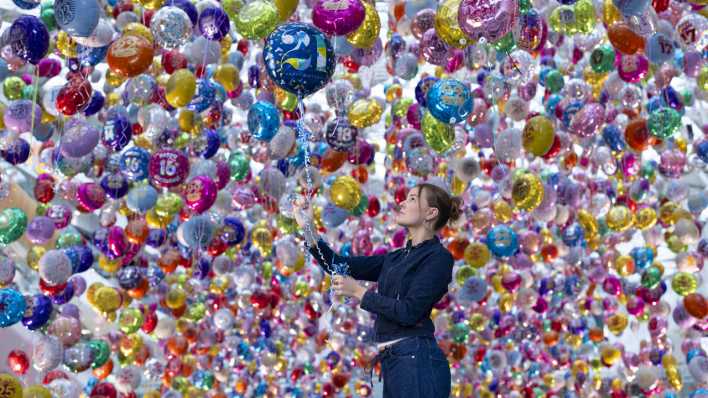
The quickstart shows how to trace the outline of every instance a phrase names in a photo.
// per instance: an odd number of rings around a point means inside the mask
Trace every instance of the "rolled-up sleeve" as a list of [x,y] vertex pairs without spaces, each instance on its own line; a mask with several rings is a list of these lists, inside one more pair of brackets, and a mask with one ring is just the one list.
[[349,275],[353,278],[358,280],[377,281],[384,263],[385,254],[370,256],[342,256],[334,252],[321,237],[317,242],[317,246],[310,247],[309,251],[314,257],[322,269],[328,274],[332,274],[331,264],[336,263],[346,263],[348,266]]
[[362,297],[360,308],[385,317],[403,326],[414,326],[431,311],[432,307],[447,293],[449,284],[452,280],[452,271],[454,260],[449,251],[445,250],[435,256],[424,263],[416,274],[405,297],[399,299],[385,296],[369,289]]

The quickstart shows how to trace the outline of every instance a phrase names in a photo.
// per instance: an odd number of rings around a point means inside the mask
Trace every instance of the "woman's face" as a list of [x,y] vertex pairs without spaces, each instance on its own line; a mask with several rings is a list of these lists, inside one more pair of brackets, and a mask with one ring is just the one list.
[[415,187],[409,191],[407,197],[400,205],[400,209],[395,212],[395,217],[394,219],[397,224],[404,227],[414,227],[423,224],[426,216],[431,220],[434,210],[429,207],[427,201],[424,196],[419,197],[419,187]]

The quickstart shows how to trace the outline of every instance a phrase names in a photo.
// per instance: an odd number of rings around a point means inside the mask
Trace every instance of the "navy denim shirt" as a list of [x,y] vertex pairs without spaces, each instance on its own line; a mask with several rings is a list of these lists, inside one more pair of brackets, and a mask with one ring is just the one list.
[[317,243],[325,259],[320,258],[316,247],[312,246],[309,250],[326,273],[331,274],[329,267],[333,261],[337,263],[347,262],[349,269],[349,275],[354,279],[378,282],[377,292],[371,289],[364,294],[359,307],[376,315],[374,330],[374,342],[384,342],[402,337],[417,336],[434,336],[434,326],[430,316],[432,308],[448,291],[448,286],[451,281],[454,261],[451,253],[443,246],[438,237],[421,242],[414,247],[409,239],[405,247],[381,255],[344,257],[335,253],[321,237]]

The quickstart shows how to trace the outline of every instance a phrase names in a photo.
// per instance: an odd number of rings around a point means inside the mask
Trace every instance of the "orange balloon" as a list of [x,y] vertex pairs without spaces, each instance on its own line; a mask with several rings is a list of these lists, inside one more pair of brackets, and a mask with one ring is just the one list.
[[683,300],[683,303],[686,310],[690,315],[700,320],[704,318],[708,315],[708,303],[702,295],[698,293],[692,293],[685,296]]
[[629,26],[629,25],[623,22],[617,22],[610,26],[607,33],[609,40],[615,49],[625,54],[634,54],[644,49],[645,45],[645,41],[643,37],[634,32]]
[[141,218],[137,218],[128,222],[127,226],[125,228],[125,233],[128,241],[134,244],[140,244],[144,243],[147,238],[149,233],[149,229],[147,224],[145,220]]
[[625,129],[625,140],[629,146],[637,152],[641,152],[649,148],[650,144],[650,138],[651,136],[647,127],[646,119],[641,118],[630,120]]
[[321,165],[321,170],[328,172],[334,172],[340,168],[348,158],[348,152],[344,152],[336,151],[331,148],[327,150],[322,158]]
[[97,378],[101,380],[105,380],[112,372],[114,366],[113,361],[109,359],[105,364],[97,368],[93,369],[92,374]]
[[454,260],[459,260],[463,258],[465,249],[469,244],[469,242],[467,239],[459,238],[454,240],[448,245],[448,250],[452,253]]
[[146,71],[151,65],[153,60],[154,52],[152,44],[145,37],[134,35],[124,35],[112,43],[109,48],[107,54],[107,63],[110,69],[119,75],[125,77],[134,77]]

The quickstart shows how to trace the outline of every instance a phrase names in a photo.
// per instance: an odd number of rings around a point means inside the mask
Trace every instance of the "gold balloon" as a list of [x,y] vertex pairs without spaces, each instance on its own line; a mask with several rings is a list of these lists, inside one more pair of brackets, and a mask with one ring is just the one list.
[[611,316],[606,320],[606,324],[608,328],[611,332],[617,336],[621,335],[628,323],[627,316],[621,313],[616,314]]
[[435,118],[430,112],[426,110],[421,123],[422,130],[427,143],[432,149],[439,153],[445,152],[453,146],[455,138],[455,131],[453,126],[445,123]]
[[2,398],[22,398],[23,394],[23,390],[22,385],[18,379],[13,376],[9,374],[5,373],[6,374],[0,374],[0,392],[3,392]]
[[154,38],[150,29],[146,26],[140,23],[136,22],[129,23],[123,28],[122,33],[123,36],[133,35],[136,36],[140,36],[148,40],[151,44],[154,42]]
[[631,227],[634,222],[634,216],[630,209],[622,205],[618,205],[611,208],[607,215],[606,220],[607,224],[609,228],[615,231],[624,231]]
[[336,178],[330,189],[330,198],[333,204],[341,208],[351,211],[360,203],[361,197],[361,192],[359,184],[353,177],[344,175],[346,176],[340,176]]
[[365,9],[365,16],[364,20],[358,28],[353,32],[347,35],[347,42],[353,46],[359,48],[369,48],[373,46],[379,36],[381,24],[379,16],[375,6],[367,1],[363,1],[361,2]]
[[586,210],[582,209],[578,211],[577,216],[578,222],[583,229],[587,237],[593,237],[597,235],[598,231],[598,226],[597,221],[593,215]]
[[216,69],[212,78],[219,83],[228,91],[232,91],[237,89],[240,83],[239,71],[234,64],[227,63],[225,64],[220,64]]
[[381,105],[375,99],[358,99],[349,106],[348,115],[349,122],[355,127],[360,128],[365,128],[378,123],[381,118],[383,111]]
[[265,225],[260,225],[252,230],[252,240],[254,245],[264,256],[269,254],[271,252],[273,240],[271,230]]
[[463,256],[467,264],[475,268],[480,268],[484,266],[490,260],[491,256],[487,245],[480,242],[472,242],[466,246]]
[[179,69],[172,74],[169,78],[165,92],[166,101],[174,108],[179,108],[185,106],[190,103],[196,91],[196,79],[193,73],[187,69]]
[[643,230],[650,228],[655,225],[657,220],[657,216],[656,211],[650,207],[646,207],[638,211],[636,218],[636,222],[635,223],[638,229]]
[[465,48],[470,44],[470,40],[463,32],[459,25],[458,18],[458,12],[460,8],[461,0],[445,0],[440,3],[437,9],[434,22],[435,26],[435,30],[439,37],[446,43],[451,46],[459,48]]
[[553,124],[547,117],[540,115],[530,118],[524,128],[522,136],[522,145],[527,151],[537,156],[544,156],[552,147],[555,139]]
[[48,389],[40,385],[32,385],[23,390],[23,398],[52,398],[51,393]]
[[137,0],[138,3],[144,8],[150,10],[155,10],[159,9],[162,5],[163,4],[163,0]]
[[122,302],[122,298],[118,291],[111,287],[107,286],[103,286],[98,288],[95,292],[94,296],[95,306],[99,311],[104,312],[113,312],[117,310],[121,306]]
[[275,102],[278,108],[291,112],[295,111],[297,106],[298,102],[297,96],[295,94],[276,86],[274,89]]
[[544,188],[540,179],[537,175],[530,173],[525,173],[513,180],[512,191],[512,198],[516,207],[528,211],[532,210],[539,206],[544,196]]
[[281,22],[285,22],[291,17],[297,8],[299,0],[274,0],[274,3],[278,11],[278,14]]
[[77,43],[64,31],[58,31],[56,41],[56,46],[59,51],[64,57],[71,58],[76,58],[78,55],[77,47]]

